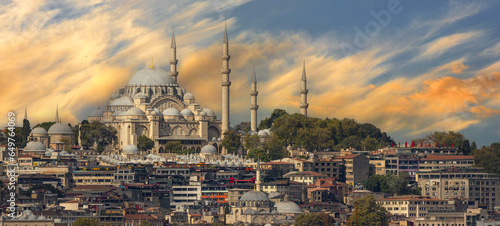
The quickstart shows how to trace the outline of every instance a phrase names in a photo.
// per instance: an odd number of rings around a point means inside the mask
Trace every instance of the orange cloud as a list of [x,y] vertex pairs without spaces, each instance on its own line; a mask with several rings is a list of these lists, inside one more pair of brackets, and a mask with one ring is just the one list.
[[469,67],[463,64],[464,63],[458,63],[460,64],[455,64],[453,65],[449,68],[447,69],[451,72],[456,74],[460,74],[465,70],[469,68]]

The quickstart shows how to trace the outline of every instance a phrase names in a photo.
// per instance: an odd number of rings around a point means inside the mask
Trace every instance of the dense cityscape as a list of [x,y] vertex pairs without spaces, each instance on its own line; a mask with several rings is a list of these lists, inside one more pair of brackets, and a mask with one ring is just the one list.
[[[33,102],[23,103],[23,110],[10,110],[0,131],[0,208],[2,212],[0,226],[79,226],[256,225],[407,226],[500,226],[500,142],[476,143],[477,133],[472,138],[466,127],[487,118],[495,122],[500,111],[493,107],[496,102],[469,98],[453,107],[465,105],[468,111],[445,114],[439,126],[424,125],[422,117],[408,127],[410,131],[403,136],[401,130],[387,130],[382,118],[371,121],[358,120],[353,109],[368,112],[378,107],[352,107],[353,117],[332,113],[325,117],[316,113],[329,106],[317,102],[318,75],[310,76],[322,66],[317,60],[294,59],[274,60],[271,54],[265,56],[287,74],[286,84],[296,85],[291,97],[273,100],[266,92],[281,92],[280,86],[262,86],[272,80],[263,73],[262,65],[250,62],[251,69],[241,76],[241,58],[233,63],[234,58],[246,51],[241,43],[244,35],[231,33],[234,20],[223,18],[227,9],[236,10],[237,2],[217,7],[217,41],[209,45],[217,50],[217,66],[215,83],[201,77],[183,76],[193,71],[177,66],[194,62],[177,57],[183,43],[175,26],[163,32],[168,34],[168,45],[155,46],[161,56],[158,64],[153,57],[143,68],[144,62],[135,62],[130,76],[114,78],[116,90],[106,93],[106,100],[97,97],[98,88],[85,93],[85,99],[93,99],[100,104],[87,112],[81,99],[82,108],[70,109],[68,102],[79,104],[78,98],[68,101],[62,97],[76,88],[63,89],[61,99],[65,104],[54,103],[49,117]],[[478,97],[492,98],[497,95],[500,73],[493,71],[490,76],[477,82]],[[404,9],[398,1],[387,4],[387,9],[370,12],[380,29],[386,26],[380,18],[387,18],[387,23]],[[387,106],[392,112],[417,112],[409,101],[423,94],[414,93]],[[445,66],[447,73],[460,74],[469,68],[461,63]],[[454,99],[465,85],[461,85],[446,96]],[[212,55],[205,52],[195,59],[213,61]],[[433,118],[443,106],[433,107],[429,118]],[[398,121],[390,126],[402,128],[404,123]],[[245,105],[241,105],[241,90],[244,90]],[[211,97],[213,92],[221,93],[220,99]],[[185,34],[189,32],[184,25],[178,25]],[[248,120],[239,120],[242,110]],[[439,46],[452,41],[442,38]],[[193,90],[193,83],[198,83],[202,88]],[[373,93],[362,97],[369,102]],[[369,82],[369,89],[376,90],[376,86]],[[266,116],[261,112],[264,102]],[[211,64],[202,70],[212,70]],[[482,76],[489,71],[480,71]]]

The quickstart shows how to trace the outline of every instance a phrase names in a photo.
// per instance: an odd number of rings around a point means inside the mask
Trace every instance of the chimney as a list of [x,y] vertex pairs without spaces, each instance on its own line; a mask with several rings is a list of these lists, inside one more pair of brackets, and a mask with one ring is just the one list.
[[430,141],[428,147],[431,147],[431,143]]
[[422,148],[423,146],[423,142],[421,141],[420,147]]
[[407,142],[405,142],[405,149],[407,146]]
[[454,142],[452,142],[452,147],[454,147]]
[[415,142],[412,141],[412,147],[415,147]]
[[447,145],[445,141],[444,143],[444,147],[448,146]]
[[391,141],[391,149],[393,147],[393,143]]

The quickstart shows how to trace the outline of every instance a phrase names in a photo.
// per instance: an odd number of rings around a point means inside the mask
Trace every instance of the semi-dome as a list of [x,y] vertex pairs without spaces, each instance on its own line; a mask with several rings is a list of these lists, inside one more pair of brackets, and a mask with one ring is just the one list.
[[37,220],[38,217],[35,215],[30,215],[28,218],[28,220]]
[[98,108],[94,110],[89,114],[89,117],[102,117],[103,115],[103,110],[102,110],[99,108]]
[[181,116],[181,115],[178,109],[174,108],[168,108],[164,110],[163,113],[164,116]]
[[49,134],[74,134],[73,130],[66,124],[62,123],[56,123],[50,127],[48,131]]
[[260,191],[254,190],[247,192],[241,196],[240,201],[269,201],[269,200],[266,194]]
[[258,214],[258,212],[256,210],[252,209],[246,209],[243,213],[243,214],[247,214],[251,215],[254,214]]
[[206,112],[202,111],[198,113],[200,114],[198,115],[202,116],[206,116],[208,114]]
[[215,116],[215,113],[209,108],[203,108],[203,113],[204,111],[207,115],[208,116]]
[[189,109],[187,108],[185,109],[183,109],[180,113],[184,116],[194,116],[193,112]]
[[184,94],[183,99],[186,100],[194,100],[194,95],[189,92],[188,92]]
[[129,86],[138,85],[151,85],[155,86],[162,85],[171,85],[176,84],[176,83],[172,77],[167,71],[158,68],[152,67],[154,68],[147,68],[139,71],[129,80],[128,84]]
[[217,154],[218,152],[216,148],[212,145],[205,145],[201,150],[201,152],[199,153],[204,154]]
[[135,95],[134,98],[135,99],[147,99],[147,96],[146,95],[142,93],[139,93]]
[[134,145],[130,144],[123,147],[123,153],[126,154],[137,154],[139,153],[139,149]]
[[286,213],[284,214],[291,213],[303,213],[302,209],[294,202],[292,201],[283,201],[276,204],[275,207],[277,207],[277,211],[280,213]]
[[29,141],[24,149],[24,151],[45,151],[46,149],[45,145],[43,143],[36,141]]
[[129,96],[123,96],[117,99],[112,101],[110,105],[115,105],[113,106],[120,105],[133,105],[133,102]]
[[270,199],[275,198],[280,196],[282,195],[278,192],[272,192],[268,195],[268,199],[269,197]]
[[48,219],[44,216],[42,215],[38,217],[38,220],[46,220]]
[[47,131],[48,130],[46,130],[42,127],[38,127],[34,128],[31,132],[33,134],[48,134]]
[[59,153],[60,156],[69,156],[70,155],[69,152],[68,152],[64,150]]
[[140,109],[135,107],[130,109],[125,113],[125,115],[130,116],[138,116],[145,115],[144,111],[143,111]]

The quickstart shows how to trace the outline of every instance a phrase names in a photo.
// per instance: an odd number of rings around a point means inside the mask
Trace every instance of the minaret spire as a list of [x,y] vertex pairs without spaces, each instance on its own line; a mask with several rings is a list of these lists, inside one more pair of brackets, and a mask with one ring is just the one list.
[[259,191],[261,191],[261,182],[260,175],[261,177],[260,172],[260,159],[259,157],[257,164],[256,178],[255,182],[256,186],[256,190]]
[[250,107],[251,113],[251,130],[255,132],[257,131],[257,111],[259,107],[257,104],[257,98],[258,94],[257,87],[257,82],[255,72],[255,64],[253,67],[252,81],[251,86],[251,90],[250,94],[251,98],[251,103]]
[[301,91],[300,89],[301,97],[301,102],[299,106],[300,106],[301,110],[301,114],[307,116],[307,109],[309,105],[307,101],[307,96],[308,92],[307,85],[306,73],[305,64],[305,59],[303,62],[303,68],[301,82]]
[[27,114],[27,105],[25,105],[25,112],[24,119],[27,120],[28,119]]
[[171,52],[170,67],[170,71],[169,73],[172,77],[177,84],[177,75],[178,77],[177,65],[178,61],[176,57],[176,43],[175,38],[174,27],[172,27],[172,31],[171,46]]
[[59,118],[58,109],[58,105],[56,105],[56,109],[55,122],[58,123],[60,119]]
[[227,26],[225,25],[224,35],[223,40],[222,63],[222,67],[221,71],[222,75],[222,83],[221,81],[222,89],[222,133],[229,131],[229,127],[230,97],[230,87],[231,83],[229,77],[230,72],[229,65],[229,60],[230,58],[228,45]]

